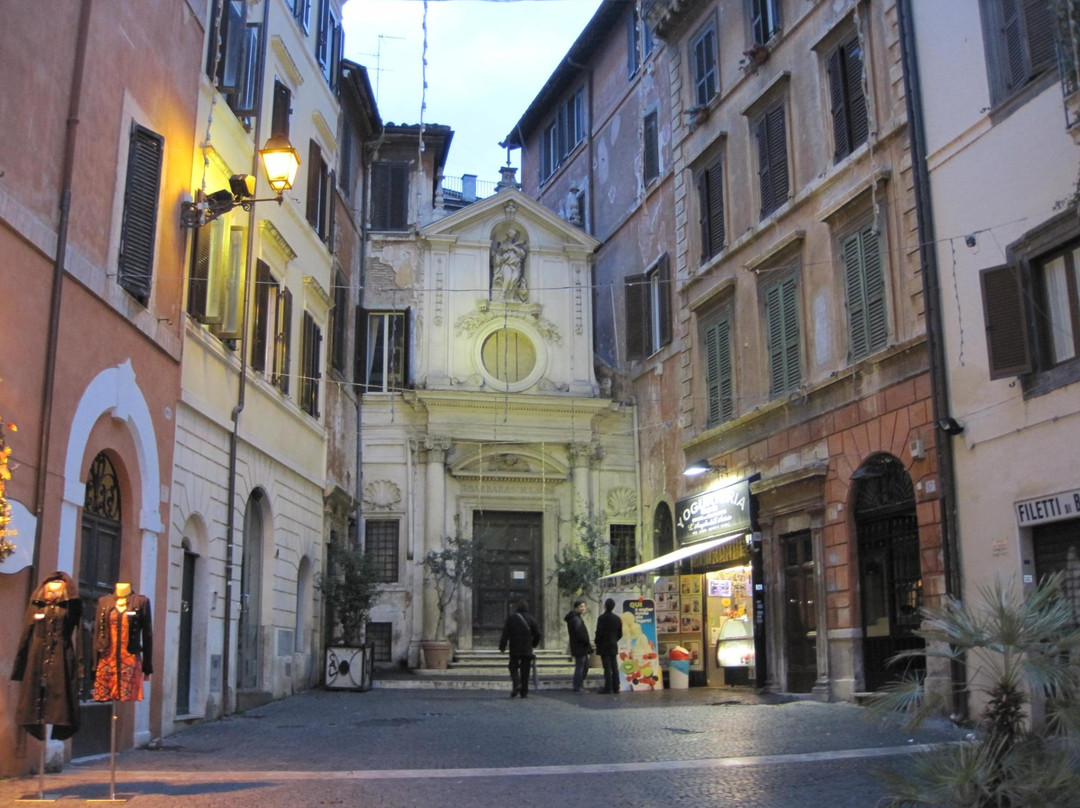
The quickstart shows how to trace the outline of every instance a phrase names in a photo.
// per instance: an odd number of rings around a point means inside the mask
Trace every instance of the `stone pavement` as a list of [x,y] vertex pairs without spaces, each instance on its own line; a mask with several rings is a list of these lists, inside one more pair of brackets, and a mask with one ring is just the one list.
[[[228,808],[332,806],[399,808],[406,806],[580,806],[724,806],[728,808],[872,808],[884,794],[874,774],[876,768],[902,766],[910,754],[964,738],[965,731],[941,723],[914,733],[873,723],[864,709],[851,705],[799,701],[736,689],[626,693],[615,696],[554,690],[531,693],[527,700],[509,699],[505,691],[446,689],[378,689],[365,693],[311,691],[221,720],[207,722],[162,739],[155,747],[117,755],[114,792],[134,808]],[[111,794],[108,757],[68,764],[62,773],[45,775],[45,792],[61,805],[84,804]],[[0,781],[0,805],[20,805],[19,796],[37,795],[38,777]]]

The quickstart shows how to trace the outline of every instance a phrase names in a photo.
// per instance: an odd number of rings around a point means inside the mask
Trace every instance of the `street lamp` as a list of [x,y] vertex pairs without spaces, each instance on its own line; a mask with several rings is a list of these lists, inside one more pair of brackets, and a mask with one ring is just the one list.
[[196,228],[214,220],[238,206],[247,212],[255,202],[276,201],[280,206],[285,191],[292,188],[300,161],[298,153],[286,137],[273,134],[259,152],[269,184],[277,197],[254,199],[255,177],[248,174],[231,175],[228,188],[206,195],[198,190],[195,202],[181,202],[180,224],[186,228]]

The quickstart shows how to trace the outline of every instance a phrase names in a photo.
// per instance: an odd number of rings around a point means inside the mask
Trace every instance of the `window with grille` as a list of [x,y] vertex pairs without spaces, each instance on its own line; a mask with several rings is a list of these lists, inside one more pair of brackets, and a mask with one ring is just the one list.
[[304,412],[317,419],[320,415],[319,404],[319,390],[321,378],[321,365],[320,360],[322,337],[321,330],[310,313],[305,311],[302,316],[301,359],[299,392],[300,398],[299,405]]
[[627,356],[631,359],[640,359],[654,354],[671,341],[671,277],[669,256],[665,253],[646,273],[627,277],[625,281],[626,329]]
[[718,158],[698,174],[697,179],[702,247],[701,259],[702,263],[720,253],[724,249],[726,239],[722,163]]
[[695,104],[699,106],[706,106],[716,94],[718,90],[718,78],[716,48],[716,36],[714,24],[709,24],[706,28],[699,32],[693,41],[691,46],[692,74]]
[[801,382],[800,333],[798,307],[798,283],[793,275],[767,287],[764,292],[767,334],[766,339],[771,396],[775,397],[797,390]]
[[389,622],[368,622],[366,625],[365,634],[367,642],[373,646],[373,662],[380,663],[392,662],[392,642],[393,624]]
[[786,202],[789,193],[786,141],[786,128],[784,106],[780,103],[770,108],[756,121],[754,126],[758,149],[758,168],[761,198],[761,208],[760,215],[763,219]]
[[371,226],[373,230],[398,231],[407,230],[409,222],[408,218],[409,204],[408,196],[409,180],[409,162],[377,162],[372,165]]
[[358,367],[357,379],[365,388],[365,392],[390,392],[402,389],[408,385],[409,339],[409,311],[376,312],[360,311],[361,321],[358,331],[361,341],[358,351]]
[[645,116],[643,124],[643,178],[646,185],[659,176],[660,172],[660,163],[659,140],[657,113],[654,111]]
[[365,538],[364,549],[375,569],[378,583],[396,583],[399,578],[399,520],[367,520],[365,524]]
[[827,67],[834,138],[834,160],[838,161],[845,157],[866,141],[869,129],[867,105],[863,87],[863,63],[862,49],[857,37],[852,37],[831,51],[827,60]]
[[636,525],[612,524],[609,528],[611,572],[618,571],[637,565],[636,534]]
[[872,225],[868,224],[841,242],[840,248],[843,265],[850,345],[849,353],[851,360],[859,359],[886,347],[888,342],[886,288],[879,236]]
[[1053,13],[1049,0],[980,0],[988,73],[991,91],[991,101],[995,106],[1003,102],[1044,72],[1056,66],[1055,38]]
[[732,317],[726,313],[705,326],[703,330],[703,339],[705,366],[706,406],[706,428],[711,428],[734,418],[735,413],[734,400],[734,373],[732,337]]
[[156,227],[164,143],[162,136],[137,124],[133,124],[129,140],[129,149],[117,273],[117,281],[120,286],[144,305],[148,304],[152,284]]

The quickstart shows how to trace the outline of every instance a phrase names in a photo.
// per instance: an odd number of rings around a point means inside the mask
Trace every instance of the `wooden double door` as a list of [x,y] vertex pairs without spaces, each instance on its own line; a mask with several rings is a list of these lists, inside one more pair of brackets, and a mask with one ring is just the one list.
[[493,511],[484,510],[473,513],[473,536],[479,543],[485,562],[473,592],[473,643],[476,648],[497,647],[505,620],[514,611],[517,600],[524,599],[529,603],[529,611],[540,620],[543,590],[541,554],[542,542],[542,514],[537,512]]

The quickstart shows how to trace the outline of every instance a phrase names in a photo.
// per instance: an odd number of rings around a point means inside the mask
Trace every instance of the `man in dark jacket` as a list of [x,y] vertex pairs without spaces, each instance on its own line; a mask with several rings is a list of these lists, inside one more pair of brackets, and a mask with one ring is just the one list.
[[588,630],[583,618],[586,608],[586,600],[577,598],[574,603],[573,608],[564,618],[568,628],[570,652],[575,662],[575,668],[573,678],[573,692],[581,692],[589,669],[589,656],[593,650],[589,638]]
[[622,621],[620,617],[614,614],[615,600],[609,597],[605,601],[605,611],[597,619],[595,638],[596,651],[601,657],[604,675],[604,686],[599,692],[603,694],[617,694],[619,690],[619,676],[617,667],[618,643],[622,636]]
[[515,612],[508,617],[504,625],[499,644],[500,652],[506,651],[509,646],[509,666],[512,683],[511,699],[519,694],[523,699],[527,697],[529,675],[534,659],[533,649],[541,643],[541,635],[539,625],[534,617],[528,613],[528,603],[522,599],[517,602]]

